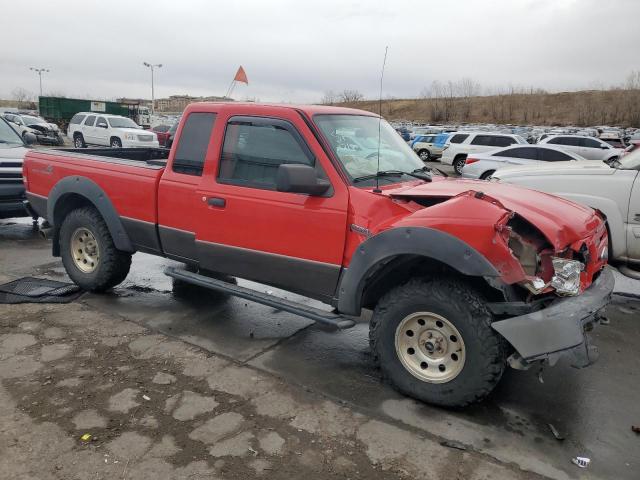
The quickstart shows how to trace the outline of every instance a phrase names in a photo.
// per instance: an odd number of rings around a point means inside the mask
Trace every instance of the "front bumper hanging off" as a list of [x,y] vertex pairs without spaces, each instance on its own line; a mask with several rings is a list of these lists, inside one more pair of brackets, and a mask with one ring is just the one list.
[[607,266],[589,288],[577,296],[559,298],[545,308],[531,313],[495,322],[491,326],[507,340],[526,363],[542,360],[546,360],[553,366],[561,356],[569,356],[572,366],[580,368],[593,364],[598,358],[597,346],[591,345],[586,331],[598,321],[604,308],[610,301],[615,281],[611,271]]

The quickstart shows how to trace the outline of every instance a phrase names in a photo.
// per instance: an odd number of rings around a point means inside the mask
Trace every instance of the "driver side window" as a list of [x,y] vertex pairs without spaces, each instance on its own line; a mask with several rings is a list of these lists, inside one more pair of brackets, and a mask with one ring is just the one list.
[[232,118],[229,122],[226,129],[218,176],[218,182],[261,189],[276,190],[276,178],[278,169],[281,164],[299,164],[315,166],[315,159],[310,150],[300,135],[290,123],[281,120],[250,118]]

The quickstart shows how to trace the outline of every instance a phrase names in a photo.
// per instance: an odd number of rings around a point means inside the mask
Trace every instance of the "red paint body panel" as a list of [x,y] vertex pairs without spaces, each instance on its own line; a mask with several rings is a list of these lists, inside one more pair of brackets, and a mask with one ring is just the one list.
[[29,192],[46,197],[55,184],[62,179],[69,176],[79,175],[91,179],[103,189],[113,204],[119,215],[152,223],[157,223],[157,187],[163,170],[120,164],[88,160],[84,158],[61,154],[57,154],[53,151],[44,151],[32,150],[27,154],[23,168],[29,182]]

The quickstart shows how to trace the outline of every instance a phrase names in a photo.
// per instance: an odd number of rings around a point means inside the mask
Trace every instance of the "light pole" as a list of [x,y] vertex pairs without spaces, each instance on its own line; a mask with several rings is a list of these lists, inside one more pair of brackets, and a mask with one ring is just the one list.
[[30,70],[35,71],[39,76],[40,96],[42,96],[42,73],[48,72],[51,70],[43,68],[38,68],[30,67]]
[[151,72],[151,89],[152,97],[151,110],[151,114],[154,115],[154,67],[161,68],[163,64],[151,64],[143,61],[143,65],[150,68]]

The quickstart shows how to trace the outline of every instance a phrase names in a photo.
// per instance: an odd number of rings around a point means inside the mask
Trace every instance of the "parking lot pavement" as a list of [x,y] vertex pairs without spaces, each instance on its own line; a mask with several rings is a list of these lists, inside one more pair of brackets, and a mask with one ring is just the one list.
[[[70,305],[0,305],[0,470],[18,478],[142,478],[247,478],[263,474],[269,478],[559,478],[638,478],[640,439],[629,428],[640,421],[637,344],[640,340],[640,302],[630,297],[618,297],[606,311],[611,323],[593,332],[602,354],[598,364],[580,371],[561,365],[541,372],[542,384],[537,371],[508,371],[497,389],[486,402],[457,412],[431,407],[399,395],[384,384],[369,360],[366,318],[353,329],[335,334],[288,313],[172,283],[161,271],[169,262],[137,253],[129,279],[111,294],[85,295]],[[50,245],[36,235],[27,221],[0,223],[0,282],[26,275],[65,279],[60,262],[50,256]],[[588,470],[579,470],[569,460],[578,454],[593,459]],[[552,424],[566,439],[559,442],[548,426]],[[82,443],[79,436],[88,432],[98,439]]]

